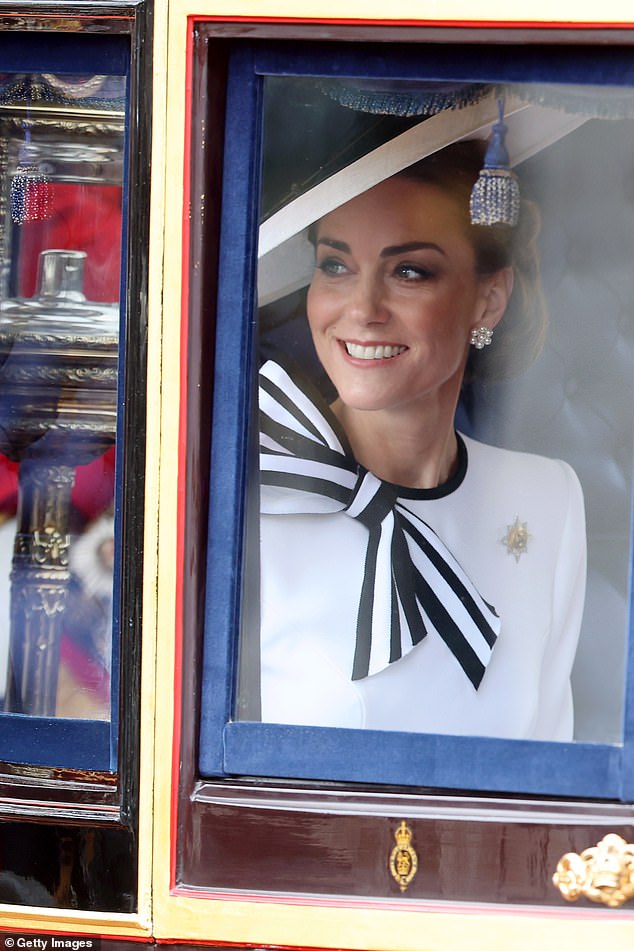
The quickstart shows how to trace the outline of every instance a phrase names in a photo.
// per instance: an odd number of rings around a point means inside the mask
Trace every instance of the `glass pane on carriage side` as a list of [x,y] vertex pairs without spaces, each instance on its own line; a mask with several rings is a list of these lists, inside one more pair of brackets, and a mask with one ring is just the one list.
[[[327,82],[276,76],[266,79],[259,283],[260,363],[281,362],[285,369],[265,382],[267,411],[279,415],[265,438],[276,461],[260,489],[268,513],[262,519],[260,644],[256,632],[253,585],[248,583],[242,633],[238,717],[254,720],[262,676],[263,721],[503,737],[618,743],[622,740],[630,567],[633,436],[630,416],[634,335],[630,312],[634,288],[630,265],[634,214],[629,169],[634,147],[631,93],[626,89],[549,85],[496,88],[468,85],[441,90],[428,83]],[[520,259],[534,240],[547,316],[543,344],[530,353],[538,336],[514,331],[494,370],[478,373],[478,358],[491,367],[494,348],[473,348],[454,419],[474,466],[479,455],[519,480],[516,494],[498,490],[506,508],[487,495],[466,500],[460,527],[439,519],[440,538],[487,603],[507,605],[481,690],[507,662],[506,686],[481,717],[466,703],[464,722],[438,714],[438,702],[429,720],[397,711],[387,722],[372,713],[391,704],[378,688],[380,679],[396,682],[398,665],[411,666],[416,653],[438,660],[433,626],[410,655],[353,682],[349,672],[358,643],[359,590],[368,583],[366,541],[326,490],[321,503],[309,502],[284,471],[283,457],[301,450],[273,442],[281,421],[300,430],[306,420],[287,402],[308,399],[318,428],[327,422],[343,376],[334,380],[313,346],[307,319],[307,294],[314,268],[315,223],[337,208],[328,223],[353,235],[354,216],[341,220],[341,208],[362,214],[362,203],[347,205],[376,185],[436,149],[439,160],[456,139],[486,137],[496,119],[500,94],[504,94],[508,149],[524,196],[538,211],[539,228],[517,230]],[[325,235],[333,253],[328,279],[349,280],[360,259],[334,235]],[[360,364],[370,346],[389,345],[399,359],[404,340],[343,326],[361,352],[347,353]],[[585,505],[585,532],[576,509],[553,535],[546,513],[563,505],[579,479]],[[399,503],[435,528],[429,501],[404,492]],[[574,734],[564,727],[556,695],[564,695],[571,679],[574,706]],[[453,496],[473,491],[466,476],[457,492],[446,491],[441,506],[450,511]],[[375,233],[388,214],[379,202],[368,218]],[[515,722],[508,710],[509,695],[519,694],[524,709]],[[587,538],[587,584],[580,583],[580,550]],[[562,471],[566,485],[557,501],[550,483]],[[425,672],[431,698],[440,668]],[[536,568],[545,553],[550,560],[544,578]],[[488,532],[489,555],[474,534]],[[345,419],[340,399],[335,407],[335,423]],[[531,638],[547,644],[522,653]],[[328,546],[327,527],[342,532]],[[398,684],[415,706],[420,697]],[[395,354],[375,353],[372,358],[388,362]],[[326,634],[321,641],[314,620],[318,617]],[[541,289],[535,279],[532,286],[533,304]],[[289,108],[300,118],[288,126]],[[304,458],[293,471],[314,465]],[[400,603],[401,635],[407,626]],[[445,691],[456,707],[454,687]],[[388,234],[385,245],[401,244]],[[515,638],[514,657],[506,645]],[[464,692],[474,690],[465,676]]]
[[124,76],[16,73],[0,76],[0,146],[2,150],[0,209],[1,296],[0,303],[0,549],[0,606],[3,613],[0,676],[4,712],[53,718],[110,719],[111,693],[114,541],[114,483],[119,339],[119,304],[121,272],[123,162],[126,80]]

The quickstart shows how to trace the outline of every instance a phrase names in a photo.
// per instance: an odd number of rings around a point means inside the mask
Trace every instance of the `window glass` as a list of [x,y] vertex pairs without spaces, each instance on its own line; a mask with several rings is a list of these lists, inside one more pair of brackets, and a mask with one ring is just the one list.
[[[260,402],[271,452],[264,477],[262,534],[263,718],[281,722],[568,740],[573,726],[564,700],[574,659],[576,738],[615,743],[622,737],[623,677],[627,623],[632,468],[631,377],[628,368],[634,354],[629,307],[633,286],[623,239],[633,226],[627,181],[633,133],[628,103],[611,88],[598,94],[576,87],[455,85],[382,83],[274,78],[265,81],[264,163],[259,295],[261,359],[298,365],[292,372],[268,370]],[[451,286],[440,268],[455,237],[448,221],[433,218],[452,213],[452,201],[437,201],[438,188],[454,190],[447,165],[462,163],[450,174],[475,177],[498,104],[504,102],[506,141],[526,206],[513,237],[516,292],[534,296],[518,318],[507,304],[490,350],[476,346],[451,395],[460,402],[449,427],[443,422],[443,445],[452,426],[478,443],[467,448],[473,474],[429,478],[415,465],[396,506],[452,538],[452,552],[500,614],[499,640],[478,689],[454,676],[457,658],[449,645],[444,659],[436,653],[432,602],[427,602],[419,632],[428,630],[409,658],[376,666],[354,682],[347,673],[367,624],[375,637],[402,637],[403,655],[417,635],[405,615],[409,578],[397,576],[393,551],[387,594],[378,592],[380,567],[363,571],[365,561],[378,557],[367,547],[373,531],[347,515],[357,478],[325,487],[314,455],[285,467],[283,454],[303,451],[293,441],[292,385],[304,379],[320,390],[319,426],[337,422],[384,479],[398,484],[405,444],[393,450],[389,440],[410,397],[415,411],[405,427],[409,440],[429,395],[408,381],[399,397],[379,394],[417,348],[426,348],[416,374],[437,357],[441,327],[462,305],[461,297],[441,298]],[[497,447],[566,460],[582,484],[588,529],[589,571],[587,589],[583,582],[584,513],[575,479],[554,488],[560,470],[530,456],[500,453]],[[389,622],[389,584],[399,584],[400,635]],[[363,584],[373,587],[374,622],[359,615]],[[520,270],[537,241],[531,267],[542,270],[543,285]],[[485,451],[491,471],[474,485],[477,455]],[[419,459],[434,424],[427,422],[413,457]],[[434,395],[448,376],[444,367],[428,383]],[[429,166],[403,172],[434,149]],[[441,251],[408,247],[415,240],[440,245]],[[407,244],[397,260],[380,249]],[[379,525],[376,544],[384,545],[388,524]],[[545,326],[539,297],[543,292],[549,317]],[[563,517],[560,527],[553,529],[554,506]],[[505,342],[504,321],[516,320]],[[410,220],[415,200],[419,200],[418,219]],[[417,683],[425,698],[413,701]]]
[[113,605],[115,448],[117,423],[126,76],[51,71],[0,75],[0,386],[0,610],[0,684],[5,714],[109,721],[113,704]]

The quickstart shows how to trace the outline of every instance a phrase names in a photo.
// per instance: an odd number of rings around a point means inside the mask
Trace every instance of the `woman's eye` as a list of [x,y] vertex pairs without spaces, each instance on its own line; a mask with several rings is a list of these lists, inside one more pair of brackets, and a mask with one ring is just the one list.
[[326,258],[317,263],[317,268],[327,276],[337,276],[347,273],[347,266],[340,260],[336,258]]
[[408,264],[404,263],[397,266],[394,273],[400,279],[406,281],[419,281],[428,280],[433,277],[432,271],[419,265]]

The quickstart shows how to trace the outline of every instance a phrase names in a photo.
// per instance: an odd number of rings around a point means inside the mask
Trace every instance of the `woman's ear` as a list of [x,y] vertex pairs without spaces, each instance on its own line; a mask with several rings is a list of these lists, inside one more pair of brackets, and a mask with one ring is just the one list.
[[501,269],[483,279],[484,295],[483,294],[484,306],[479,323],[493,330],[502,318],[506,310],[514,286],[514,269],[510,266]]

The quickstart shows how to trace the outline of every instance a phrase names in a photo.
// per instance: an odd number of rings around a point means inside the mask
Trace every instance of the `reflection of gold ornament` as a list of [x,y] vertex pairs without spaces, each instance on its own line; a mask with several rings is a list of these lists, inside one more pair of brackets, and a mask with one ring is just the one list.
[[68,554],[70,543],[69,535],[60,533],[55,527],[49,525],[44,527],[43,531],[35,530],[32,537],[32,555],[34,563],[38,565],[68,565]]
[[514,555],[516,562],[519,561],[520,556],[527,552],[528,541],[531,536],[529,535],[526,522],[520,522],[519,516],[516,516],[514,521],[511,525],[507,525],[507,532],[504,538],[501,539],[501,543],[505,545],[507,549],[507,553]]
[[74,79],[70,81],[59,75],[48,73],[43,73],[42,77],[52,88],[61,93],[67,98],[72,101],[87,98],[95,95],[101,91],[108,77],[105,75],[93,75],[81,80]]
[[629,844],[617,834],[608,834],[594,847],[588,848],[580,854],[574,853],[566,853],[559,862],[552,880],[567,900],[574,901],[581,896],[612,907],[619,907],[626,901],[634,897],[634,844]]
[[417,873],[418,867],[418,857],[411,844],[412,832],[403,820],[395,832],[396,846],[392,849],[389,860],[390,872],[399,885],[401,891],[405,891]]

